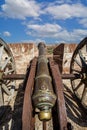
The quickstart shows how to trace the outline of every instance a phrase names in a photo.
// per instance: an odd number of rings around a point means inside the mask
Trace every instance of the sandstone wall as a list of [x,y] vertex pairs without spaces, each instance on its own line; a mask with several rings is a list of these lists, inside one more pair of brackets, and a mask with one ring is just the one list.
[[[25,74],[26,72],[27,65],[29,65],[30,60],[34,58],[36,56],[38,56],[38,50],[36,45],[32,43],[18,43],[14,44],[8,44],[13,54],[15,60],[16,68],[17,73],[21,74]],[[63,66],[62,64],[63,69],[63,73],[68,73],[69,71],[70,63],[72,55],[77,45],[75,44],[64,44],[64,50],[61,52],[64,53],[63,56]],[[53,46],[55,45],[50,46],[52,45],[48,46],[47,47],[47,57],[52,57],[53,55],[53,49],[58,45]]]
[[18,43],[14,44],[8,44],[13,54],[15,60],[16,68],[17,73],[21,74],[25,74],[26,73],[27,65],[29,65],[30,60],[34,58],[34,57],[38,55],[38,51],[36,45],[32,43]]
[[70,65],[72,56],[74,51],[76,48],[77,44],[66,44],[64,45],[64,49],[63,62],[63,73],[69,73],[70,69]]

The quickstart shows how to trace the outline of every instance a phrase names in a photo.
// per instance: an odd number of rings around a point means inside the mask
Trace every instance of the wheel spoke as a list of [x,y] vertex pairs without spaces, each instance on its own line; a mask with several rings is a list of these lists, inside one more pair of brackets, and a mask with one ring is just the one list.
[[84,87],[81,99],[82,103],[87,97],[87,88],[84,84]]
[[10,91],[12,96],[14,95],[15,86],[15,82],[12,82]]
[[5,85],[8,86],[11,82],[11,80],[6,80],[6,81]]
[[5,76],[6,75],[10,73],[14,72],[14,69],[4,72]]
[[72,90],[76,91],[80,88],[83,83],[81,81],[77,86],[77,87]]
[[3,106],[3,100],[2,91],[2,87],[1,89],[2,86],[0,82],[0,106]]
[[11,94],[6,85],[4,84],[2,84],[2,87],[5,92],[7,95],[11,95]]
[[82,67],[86,66],[86,63],[81,51],[80,49],[79,51],[79,55],[82,65]]
[[72,70],[80,74],[82,72],[80,71],[79,71],[73,68]]
[[5,46],[1,46],[0,49],[0,64],[1,62],[3,53],[4,47]]
[[7,58],[4,64],[3,63],[1,70],[3,70],[7,67],[6,66],[10,60],[11,58],[12,57],[8,57],[8,60]]
[[80,68],[82,68],[82,65],[77,61],[78,60],[74,58],[74,62],[75,61],[77,65],[79,65]]

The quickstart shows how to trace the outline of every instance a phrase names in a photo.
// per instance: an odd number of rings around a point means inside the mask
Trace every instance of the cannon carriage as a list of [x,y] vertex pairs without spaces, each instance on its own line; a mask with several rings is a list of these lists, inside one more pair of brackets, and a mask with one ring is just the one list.
[[[64,80],[70,79],[73,91],[79,102],[84,109],[87,110],[87,85],[86,87],[87,81],[87,38],[84,38],[78,45],[75,50],[72,57],[70,67],[70,73],[68,74],[63,74],[60,72],[59,65],[54,62],[56,61],[51,58],[48,59],[46,56],[45,49],[45,45],[44,43],[40,43],[38,47],[39,51],[39,55],[37,59],[36,57],[31,61],[30,66],[27,75],[21,74],[16,74],[15,63],[12,53],[10,49],[6,43],[1,39],[0,40],[0,107],[6,106],[8,102],[9,105],[14,95],[15,89],[15,80],[26,79],[26,86],[24,87],[25,91],[23,104],[22,121],[22,130],[34,130],[35,128],[35,116],[37,113],[40,121],[41,119],[43,126],[42,130],[46,130],[47,121],[54,117],[51,117],[56,114],[58,121],[56,124],[57,129],[64,130],[71,130],[72,128],[71,124],[67,121],[67,114],[66,110],[65,101],[63,90],[63,86],[62,79],[66,79]],[[3,109],[2,110],[1,114],[4,114]],[[85,50],[85,53],[83,53],[83,50]],[[55,129],[55,125],[54,128],[52,129]],[[56,106],[56,111],[55,109]]]

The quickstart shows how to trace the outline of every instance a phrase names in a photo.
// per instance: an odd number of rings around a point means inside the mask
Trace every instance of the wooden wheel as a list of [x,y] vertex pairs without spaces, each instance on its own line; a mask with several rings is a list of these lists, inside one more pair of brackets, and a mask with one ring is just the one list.
[[70,73],[75,74],[79,74],[81,78],[77,79],[75,79],[71,80],[71,82],[72,88],[75,94],[81,103],[84,107],[85,108],[87,109],[87,38],[86,38],[84,39],[83,39],[77,47],[73,54],[71,61],[70,69]]
[[10,74],[15,73],[15,64],[13,56],[10,49],[6,43],[0,38],[0,107],[2,106],[6,106],[8,103],[9,105],[9,103],[12,98],[14,92],[15,86],[15,81],[11,80],[3,80],[3,75],[7,75]]

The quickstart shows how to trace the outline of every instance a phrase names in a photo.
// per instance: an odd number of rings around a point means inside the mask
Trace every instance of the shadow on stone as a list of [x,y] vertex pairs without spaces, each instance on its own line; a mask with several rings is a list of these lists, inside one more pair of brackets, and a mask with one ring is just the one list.
[[[8,130],[9,126],[9,124],[8,124],[12,117],[12,109],[9,105],[7,106],[1,106],[0,109],[0,130],[3,130],[3,126],[5,130]],[[8,115],[8,113],[9,113],[9,114]]]
[[11,130],[21,130],[22,128],[22,113],[23,105],[24,93],[23,84],[21,84],[23,83],[19,84],[19,88],[17,94],[14,105],[14,109],[12,117],[12,121]]
[[84,109],[86,108],[83,108],[81,104],[71,90],[65,85],[64,84],[64,89],[65,87],[66,91],[64,91],[65,100],[66,104],[67,115],[72,121],[73,119],[73,123],[74,122],[80,126],[87,127],[87,118],[86,113],[87,115],[87,110]]

